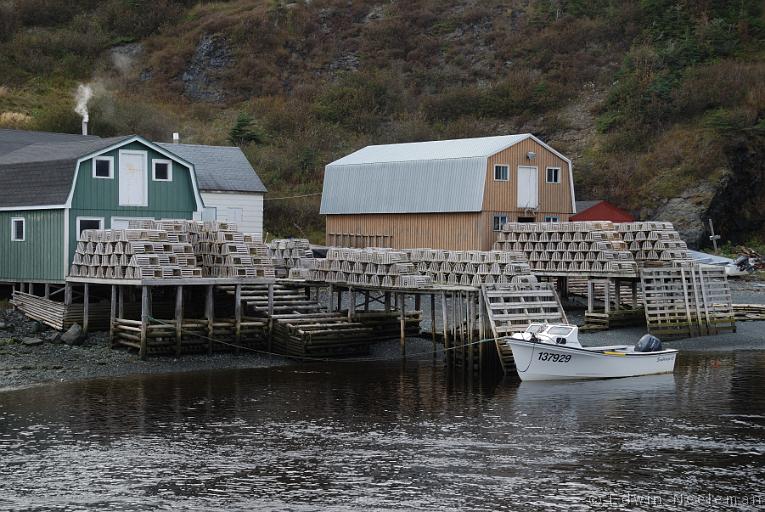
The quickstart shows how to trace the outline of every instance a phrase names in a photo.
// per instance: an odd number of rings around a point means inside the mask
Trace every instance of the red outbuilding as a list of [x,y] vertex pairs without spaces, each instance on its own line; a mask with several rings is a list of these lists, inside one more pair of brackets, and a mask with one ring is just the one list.
[[636,220],[633,215],[609,202],[604,200],[596,200],[592,201],[576,201],[577,213],[570,217],[570,221],[601,221],[624,222],[632,222]]

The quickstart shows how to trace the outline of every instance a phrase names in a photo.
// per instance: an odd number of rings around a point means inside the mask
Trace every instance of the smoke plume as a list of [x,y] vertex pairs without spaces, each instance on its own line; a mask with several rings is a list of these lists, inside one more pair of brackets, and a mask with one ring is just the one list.
[[89,119],[88,104],[93,95],[93,88],[87,84],[79,84],[76,91],[75,96],[76,105],[74,111],[78,114],[87,122]]

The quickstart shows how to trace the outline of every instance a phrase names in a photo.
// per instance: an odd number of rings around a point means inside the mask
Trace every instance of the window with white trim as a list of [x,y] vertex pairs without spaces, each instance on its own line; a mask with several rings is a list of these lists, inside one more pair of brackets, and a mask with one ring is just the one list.
[[558,167],[547,167],[546,172],[546,183],[560,183],[560,177],[561,169]]
[[25,227],[25,218],[11,218],[11,241],[24,241],[26,232]]
[[114,158],[109,156],[103,156],[99,157],[94,157],[92,165],[92,178],[108,179],[112,179],[114,175]]
[[560,222],[559,217],[557,216],[545,216],[544,221],[547,222]]
[[152,176],[154,181],[172,181],[172,162],[169,160],[162,160],[154,159],[152,162]]
[[103,229],[104,218],[88,217],[77,217],[76,221],[77,223],[77,231],[78,239],[84,230],[95,229]]
[[508,219],[506,215],[494,215],[493,220],[493,231],[501,231],[503,225],[507,223]]
[[509,165],[504,165],[498,164],[494,166],[494,181],[509,181]]

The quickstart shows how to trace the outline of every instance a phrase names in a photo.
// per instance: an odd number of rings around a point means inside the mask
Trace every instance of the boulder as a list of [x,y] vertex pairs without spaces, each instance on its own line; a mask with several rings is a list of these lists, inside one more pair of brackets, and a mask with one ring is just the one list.
[[27,331],[31,334],[39,333],[41,330],[42,325],[38,322],[34,321],[29,324]]
[[60,340],[64,343],[68,345],[78,345],[82,343],[85,337],[82,329],[80,325],[75,323],[64,333],[60,336]]
[[61,333],[60,333],[56,331],[49,331],[43,335],[43,338],[50,343],[56,344],[61,343]]
[[0,330],[5,329],[6,327],[6,322],[2,321],[0,321]]
[[43,343],[43,340],[39,338],[33,337],[24,337],[21,339],[21,343],[28,346],[34,346],[39,345]]

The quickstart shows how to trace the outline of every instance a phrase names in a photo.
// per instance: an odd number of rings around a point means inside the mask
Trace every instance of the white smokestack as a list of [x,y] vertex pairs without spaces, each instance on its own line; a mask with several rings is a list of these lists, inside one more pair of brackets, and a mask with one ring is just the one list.
[[75,96],[76,105],[74,111],[82,117],[82,135],[88,135],[88,123],[89,119],[88,104],[93,95],[93,90],[91,86],[86,84],[79,84],[76,91]]
[[175,144],[179,144],[180,142],[180,134],[177,132],[173,132],[173,136],[172,136],[174,145]]

